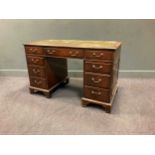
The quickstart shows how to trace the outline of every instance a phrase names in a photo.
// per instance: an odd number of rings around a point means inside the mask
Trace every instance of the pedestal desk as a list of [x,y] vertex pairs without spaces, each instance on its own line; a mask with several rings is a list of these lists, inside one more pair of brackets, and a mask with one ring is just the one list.
[[63,84],[67,84],[69,81],[67,69],[67,58],[84,59],[83,90],[83,95],[81,103],[84,107],[91,103],[100,105],[104,108],[106,112],[110,112],[117,90],[117,84],[119,67],[120,57],[121,43],[114,41],[92,41],[70,40],[44,40],[42,41],[36,41],[25,44],[25,50],[30,83],[30,93],[35,93],[39,91],[44,93],[46,97],[51,97],[51,93],[59,86]]

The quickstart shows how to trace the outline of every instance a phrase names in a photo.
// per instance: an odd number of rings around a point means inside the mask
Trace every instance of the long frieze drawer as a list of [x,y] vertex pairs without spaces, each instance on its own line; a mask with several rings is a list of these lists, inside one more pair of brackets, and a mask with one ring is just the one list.
[[29,70],[29,75],[31,76],[42,77],[46,77],[45,70],[45,68],[36,66],[28,66]]
[[44,59],[45,58],[41,57],[27,56],[27,63],[31,65],[33,64],[36,65],[44,65],[45,61],[44,63]]
[[84,66],[85,72],[91,72],[105,74],[110,74],[112,72],[112,68],[113,64],[111,63],[100,61],[85,61]]
[[108,89],[96,88],[88,86],[85,86],[84,89],[84,97],[90,99],[99,101],[104,102],[110,102],[110,90]]
[[90,73],[85,73],[84,76],[84,85],[92,86],[96,87],[105,88],[110,88],[111,78],[111,76],[107,74],[101,75],[102,74],[98,75]]
[[83,56],[83,50],[79,49],[74,49],[60,48],[44,48],[44,50],[47,56],[51,56],[62,57],[68,57],[75,58],[73,57],[78,58],[82,58]]
[[35,47],[31,46],[33,47],[29,46],[25,46],[26,55],[27,54],[32,54],[39,55],[43,55],[44,53],[43,48],[39,47]]
[[85,58],[88,59],[94,59],[109,60],[113,60],[114,52],[110,50],[109,51],[107,50],[86,50],[85,53]]
[[38,78],[34,78],[30,77],[30,85],[38,88],[48,89],[48,85],[47,80]]
[[64,53],[63,52],[61,49],[53,48],[44,48],[45,54],[48,56],[60,56]]
[[83,58],[83,50],[79,49],[67,49],[66,52],[66,56],[68,57],[75,58],[73,57],[78,58]]

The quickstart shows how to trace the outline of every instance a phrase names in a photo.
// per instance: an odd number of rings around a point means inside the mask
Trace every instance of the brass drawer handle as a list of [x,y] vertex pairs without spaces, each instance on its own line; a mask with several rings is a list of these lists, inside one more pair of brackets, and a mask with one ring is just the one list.
[[93,52],[92,55],[98,58],[104,55],[104,53],[99,53]]
[[33,48],[28,49],[31,51],[33,51]]
[[30,48],[29,50],[34,53],[38,51],[37,50],[36,48]]
[[95,80],[95,78],[93,77],[90,79],[95,83],[99,83],[103,80],[101,79]]
[[92,68],[97,69],[102,69],[104,67],[102,65],[98,66],[94,65],[92,65]]
[[38,74],[36,73],[40,73],[40,69],[34,69],[36,68],[32,69],[33,73]]
[[101,92],[97,91],[93,91],[92,89],[91,94],[100,95],[101,95]]
[[57,51],[55,50],[53,50],[47,49],[47,54],[53,54]]
[[72,56],[77,56],[79,53],[79,51],[74,52],[76,51],[69,51],[69,54]]
[[34,82],[35,84],[40,85],[42,82],[39,80],[34,80]]
[[37,63],[39,60],[40,59],[35,59],[33,58],[31,59],[33,63]]

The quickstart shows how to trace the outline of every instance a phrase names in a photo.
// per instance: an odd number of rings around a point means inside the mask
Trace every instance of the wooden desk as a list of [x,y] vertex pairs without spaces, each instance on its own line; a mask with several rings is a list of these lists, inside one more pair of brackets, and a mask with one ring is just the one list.
[[46,40],[42,41],[38,41],[23,45],[25,46],[26,57],[29,75],[30,83],[30,93],[34,93],[40,91],[44,93],[47,97],[51,97],[51,92],[61,84],[67,84],[69,81],[67,69],[67,58],[76,58],[84,60],[84,81],[83,92],[82,105],[86,106],[90,103],[99,104],[103,106],[106,112],[110,112],[111,108],[115,95],[117,91],[117,84],[119,65],[121,44],[120,42],[110,41],[88,41],[66,40]]

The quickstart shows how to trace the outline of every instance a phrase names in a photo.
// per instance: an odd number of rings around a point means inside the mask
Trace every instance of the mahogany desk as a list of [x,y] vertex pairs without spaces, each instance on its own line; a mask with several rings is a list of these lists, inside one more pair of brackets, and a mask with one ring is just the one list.
[[40,91],[44,93],[46,97],[50,97],[52,92],[61,84],[67,84],[69,81],[67,69],[67,58],[76,58],[84,60],[84,72],[83,76],[84,80],[83,89],[82,105],[86,106],[91,103],[102,105],[106,112],[110,112],[117,90],[117,83],[119,67],[121,44],[120,42],[110,41],[95,41],[61,40],[46,40],[42,41],[37,41],[29,43],[24,45],[25,47],[26,57],[29,75],[30,83],[30,93],[34,93]]

